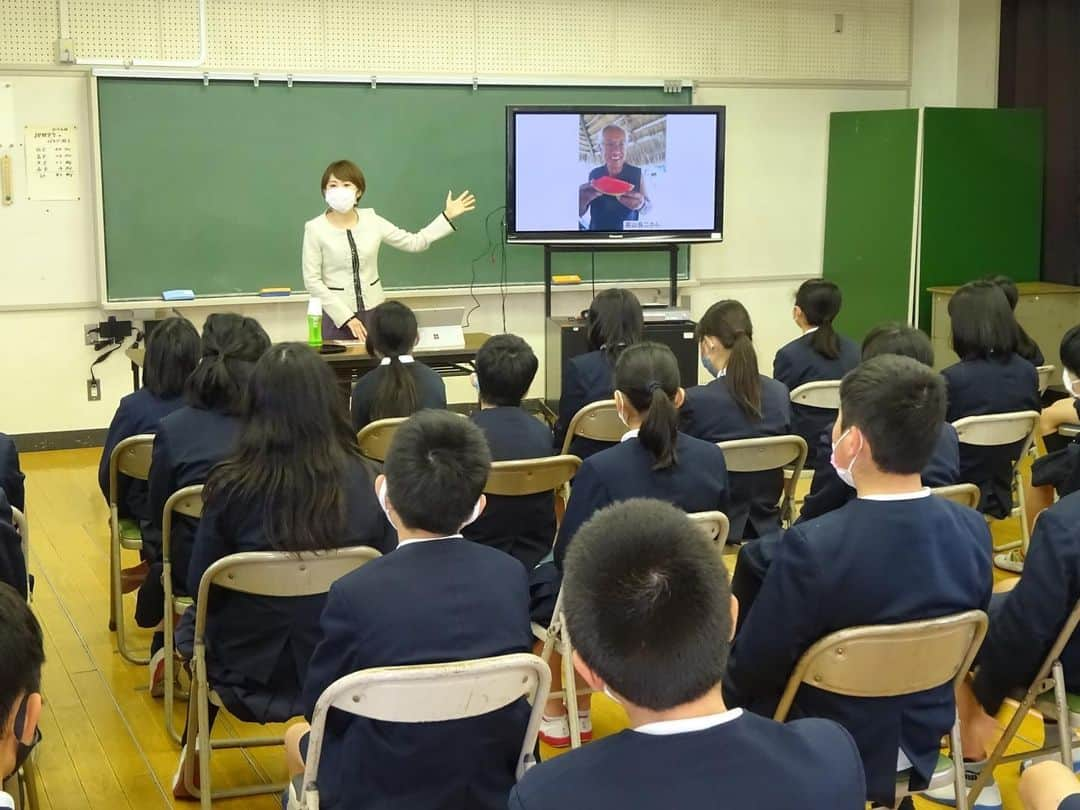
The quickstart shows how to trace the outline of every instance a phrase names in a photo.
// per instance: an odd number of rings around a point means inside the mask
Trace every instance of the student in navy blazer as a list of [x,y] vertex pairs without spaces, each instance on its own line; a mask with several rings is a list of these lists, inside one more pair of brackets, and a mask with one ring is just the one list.
[[418,328],[415,314],[406,306],[396,301],[389,301],[381,304],[368,313],[366,347],[369,355],[380,358],[380,365],[363,375],[354,387],[351,397],[352,425],[356,431],[373,421],[386,418],[405,417],[425,408],[446,409],[445,382],[434,370],[413,358],[411,353],[418,341]]
[[[598,294],[585,314],[588,352],[569,359],[564,365],[558,415],[555,431],[555,448],[561,451],[570,423],[577,412],[587,404],[612,398],[614,388],[614,370],[619,354],[628,346],[638,342],[642,339],[644,324],[640,301],[628,290],[613,287]],[[584,459],[596,452],[609,447],[608,443],[579,437],[572,440],[569,452]]]
[[[954,422],[962,417],[1042,409],[1037,373],[1033,364],[1016,354],[1018,342],[1015,320],[1003,292],[993,282],[977,281],[963,285],[950,299],[948,308],[951,321],[952,347],[961,361],[941,371],[948,386],[947,421]],[[979,485],[981,493],[979,510],[996,518],[1006,518],[1012,509],[1011,471],[1023,445],[1022,441],[1010,445],[993,447],[960,445],[961,480]]]
[[[212,470],[204,491],[205,509],[197,531],[188,572],[188,593],[197,594],[202,576],[212,564],[233,553],[261,551],[313,552],[347,546],[370,546],[386,554],[396,546],[397,537],[382,513],[374,491],[375,468],[362,457],[330,367],[304,343],[286,343],[273,346],[257,363],[252,374],[243,425],[232,454]],[[228,590],[210,591],[206,634],[208,679],[230,712],[249,722],[282,722],[305,711],[301,693],[310,659],[321,636],[319,621],[326,595],[288,598],[263,597]],[[178,649],[189,658],[195,608],[188,609],[178,633]],[[186,793],[180,779],[173,786],[174,795]]]
[[[929,494],[919,476],[931,453],[945,409],[945,388],[941,377],[911,358],[883,354],[865,362],[845,377],[841,389],[841,417],[834,431],[835,461],[843,476],[852,478],[859,497],[839,509],[789,529],[783,537],[754,604],[739,606],[749,614],[739,632],[724,687],[729,703],[771,716],[796,661],[809,647],[831,632],[858,625],[888,624],[939,617],[988,606],[992,583],[991,541],[985,520],[975,511]],[[795,697],[794,716],[828,717],[842,723],[856,740],[866,772],[868,800],[889,806],[894,803],[897,774],[911,765],[910,784],[915,790],[926,786],[936,764],[940,742],[955,720],[955,704],[951,682],[910,696],[867,699],[846,697],[803,686]]]
[[[115,448],[122,440],[141,434],[154,434],[161,419],[183,406],[183,392],[186,381],[198,363],[200,354],[199,334],[189,320],[179,317],[169,317],[157,323],[146,339],[142,387],[121,399],[110,425],[99,464],[98,477],[100,488],[105,499],[109,499],[109,473],[110,459]],[[120,517],[137,519],[140,524],[150,523],[147,482],[120,475],[118,479],[119,492],[117,501]]]
[[[507,461],[542,458],[552,455],[552,433],[546,424],[523,410],[520,404],[538,370],[538,361],[530,346],[517,335],[504,334],[490,337],[476,354],[475,375],[480,407],[470,418],[484,433],[493,461]],[[543,492],[531,495],[515,496],[487,495],[487,504],[482,515],[462,530],[464,538],[500,549],[514,557],[530,570],[551,552],[556,526],[553,492]]]
[[[528,651],[531,642],[525,569],[507,554],[463,539],[459,532],[484,506],[483,488],[491,465],[482,431],[468,421],[444,412],[422,411],[398,429],[391,443],[384,474],[376,480],[383,506],[401,541],[397,549],[342,578],[332,587],[321,620],[323,636],[311,660],[304,690],[305,712],[309,719],[319,697],[332,682],[350,673],[374,667],[452,662]],[[371,721],[333,710],[328,715],[318,776],[321,808],[391,807],[406,810],[503,810],[515,778],[515,770],[530,709],[523,699],[500,710],[469,719],[434,723],[404,724]],[[286,756],[291,776],[302,774],[307,747],[308,724],[297,724],[286,733]]]
[[4,492],[10,505],[25,512],[25,502],[24,475],[20,468],[18,452],[13,440],[6,434],[0,433],[0,487]]
[[[790,433],[791,417],[789,391],[782,383],[758,374],[757,358],[752,343],[753,328],[748,312],[739,301],[725,300],[713,304],[698,323],[696,334],[704,367],[716,379],[688,390],[682,412],[682,429],[689,435],[712,443],[737,439],[785,435]],[[779,528],[780,515],[777,505],[783,485],[782,470],[731,474],[730,540],[754,539]]]
[[[934,364],[934,352],[928,337],[922,331],[901,323],[887,323],[874,328],[865,337],[862,347],[863,361],[882,354],[894,354],[910,357],[931,368]],[[840,507],[855,497],[855,490],[840,480],[831,464],[826,462],[815,470],[809,494],[805,497],[797,523],[808,520]],[[942,422],[934,449],[921,474],[923,485],[933,488],[959,483],[959,446],[956,431],[949,422]],[[827,459],[831,457],[833,424],[829,423],[827,432],[821,434],[818,440],[818,450],[821,457]]]
[[859,754],[849,733],[828,720],[798,719],[784,725],[725,704],[720,687],[728,657],[737,605],[732,598],[723,562],[713,546],[683,512],[659,500],[628,500],[600,511],[583,526],[567,556],[563,600],[568,628],[574,641],[576,669],[592,689],[605,692],[626,710],[631,728],[533,767],[510,793],[510,810],[562,810],[569,807],[596,810],[641,810],[720,807],[786,810],[810,803],[831,810],[862,810],[866,791]]
[[26,560],[22,550],[21,538],[14,525],[11,508],[4,490],[0,488],[0,581],[14,588],[23,598],[27,598],[27,573]]
[[[858,344],[834,331],[833,321],[840,311],[842,301],[841,290],[833,282],[822,279],[809,279],[801,284],[796,294],[793,318],[803,335],[779,349],[774,360],[773,377],[792,391],[805,383],[840,379],[859,363],[860,353]],[[808,448],[806,468],[812,470],[827,464],[829,454],[821,455],[818,448],[818,437],[829,429],[837,414],[832,410],[792,404],[792,430],[806,440]]]
[[[228,313],[214,313],[207,318],[202,335],[202,358],[186,384],[186,405],[160,421],[154,444],[149,481],[150,526],[143,533],[143,557],[151,563],[150,572],[140,589],[135,618],[142,627],[156,627],[163,619],[164,595],[160,582],[162,516],[165,503],[172,493],[186,486],[206,483],[212,468],[230,453],[242,426],[241,416],[246,410],[248,381],[255,363],[271,343],[266,334],[255,319]],[[172,524],[171,557],[174,585],[179,593],[186,592],[189,561],[198,521],[178,515]],[[151,652],[155,654],[163,642],[156,632]],[[152,682],[161,667],[151,670]]]

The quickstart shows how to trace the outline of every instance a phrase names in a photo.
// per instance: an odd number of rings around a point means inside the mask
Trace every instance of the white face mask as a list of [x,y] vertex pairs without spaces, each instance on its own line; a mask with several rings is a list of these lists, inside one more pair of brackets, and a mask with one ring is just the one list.
[[344,186],[326,188],[324,196],[327,205],[338,213],[345,213],[354,207],[357,199],[355,190]]
[[1074,380],[1067,369],[1063,368],[1062,373],[1062,382],[1067,392],[1074,398],[1080,399],[1080,395],[1075,390],[1074,386],[1078,380]]
[[[377,492],[377,498],[381,508],[388,521],[393,527],[394,523],[387,508],[387,484],[384,478]],[[482,504],[481,499],[478,499],[469,518],[465,521],[459,529],[472,524],[480,516],[482,509]]]
[[830,458],[830,462],[834,468],[839,478],[849,487],[855,488],[855,484],[853,476],[853,469],[856,457],[861,450],[861,446],[852,457],[852,461],[846,469],[838,466],[836,459],[836,448],[852,428],[850,428],[841,434],[837,441],[832,444],[832,453]]
[[603,693],[614,702],[619,705],[622,705],[622,701],[618,698],[615,695],[608,687],[606,684],[603,687]]

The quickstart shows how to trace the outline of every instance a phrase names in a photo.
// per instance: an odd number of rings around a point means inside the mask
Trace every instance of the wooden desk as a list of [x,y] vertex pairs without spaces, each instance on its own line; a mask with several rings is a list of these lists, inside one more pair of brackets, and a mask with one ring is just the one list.
[[[414,352],[414,357],[444,377],[463,376],[472,373],[477,351],[491,335],[475,331],[464,334],[465,342],[464,348],[427,350]],[[351,392],[351,387],[354,379],[377,366],[380,360],[368,354],[362,345],[350,345],[344,352],[322,355],[337,375],[338,381],[344,388],[347,395]]]

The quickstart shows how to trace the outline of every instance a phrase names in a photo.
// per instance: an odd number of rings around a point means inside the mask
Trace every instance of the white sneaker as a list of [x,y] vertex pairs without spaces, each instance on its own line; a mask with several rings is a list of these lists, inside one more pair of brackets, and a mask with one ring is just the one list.
[[165,648],[159,648],[151,658],[148,664],[149,682],[149,690],[151,697],[158,698],[164,696],[165,658]]
[[994,555],[994,565],[998,568],[1002,570],[1014,573],[1022,573],[1024,564],[1024,557],[1022,552],[1018,548],[1011,551]]
[[[977,798],[972,810],[1002,810],[1003,804],[999,790],[992,776],[982,788]],[[937,803],[952,807],[956,806],[954,784],[951,782],[945,786],[917,794]],[[967,790],[971,789],[981,773],[982,763],[967,763],[965,770],[965,783]]]
[[[555,748],[568,748],[571,744],[571,740],[568,714],[555,717],[550,717],[545,714],[542,719],[539,735],[539,739],[548,746]],[[578,716],[581,739],[582,743],[591,741],[593,737],[590,712],[579,712]]]

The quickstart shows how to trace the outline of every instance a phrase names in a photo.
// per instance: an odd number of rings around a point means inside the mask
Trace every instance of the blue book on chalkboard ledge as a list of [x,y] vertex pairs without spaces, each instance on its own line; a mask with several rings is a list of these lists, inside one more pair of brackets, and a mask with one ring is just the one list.
[[185,301],[194,300],[195,295],[192,289],[174,289],[172,290],[166,290],[162,292],[162,299],[165,301]]

